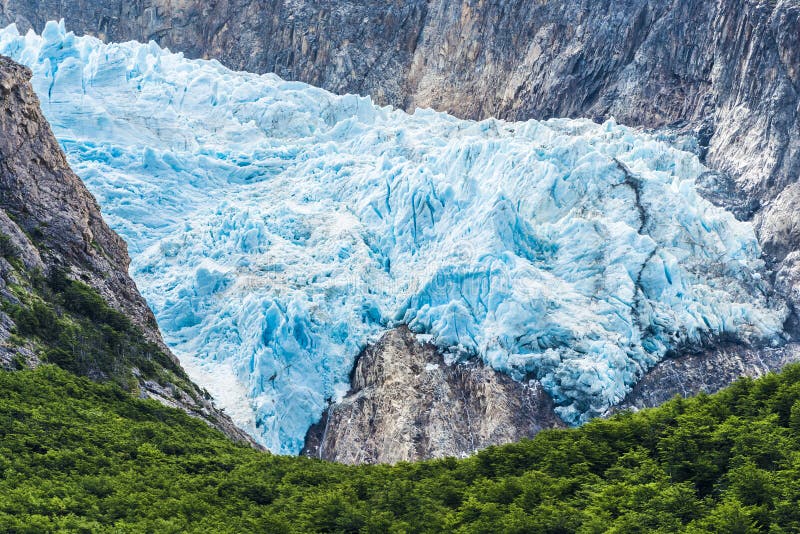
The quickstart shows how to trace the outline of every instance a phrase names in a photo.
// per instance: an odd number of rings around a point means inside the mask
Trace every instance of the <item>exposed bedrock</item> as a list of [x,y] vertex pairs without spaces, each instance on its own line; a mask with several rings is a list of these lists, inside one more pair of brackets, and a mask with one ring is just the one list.
[[[536,380],[518,382],[479,363],[445,365],[442,356],[434,346],[419,342],[407,328],[401,327],[388,332],[359,356],[353,374],[351,389],[342,401],[331,406],[320,421],[309,430],[302,455],[353,464],[370,463],[390,463],[448,456],[462,456],[488,446],[509,443],[532,437],[542,430],[565,426],[555,413],[552,401]],[[668,359],[656,364],[611,413],[657,406],[675,396],[689,397],[701,393],[715,393],[742,376],[759,377],[800,359],[800,344],[792,343],[780,348],[754,348],[725,344],[715,349]]]
[[687,397],[702,393],[714,393],[741,377],[757,378],[771,372],[779,370],[789,363],[800,361],[800,343],[791,343],[781,348],[750,348],[732,344],[724,344],[716,349],[693,354],[686,354],[677,358],[664,360],[658,364],[637,384],[623,401],[613,412],[629,409],[635,410],[659,405],[676,395]]
[[553,402],[537,381],[519,382],[478,362],[447,364],[434,345],[419,342],[405,326],[387,332],[380,341],[361,352],[352,375],[351,389],[343,400],[330,408],[320,422],[309,430],[303,454],[346,463],[391,463],[427,458],[464,455],[491,445],[513,442],[534,435],[543,429],[565,426],[554,412]]

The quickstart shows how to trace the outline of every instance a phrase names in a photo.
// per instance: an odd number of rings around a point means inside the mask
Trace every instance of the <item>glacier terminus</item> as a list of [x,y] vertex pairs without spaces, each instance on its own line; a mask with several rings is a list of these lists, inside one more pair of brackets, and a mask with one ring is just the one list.
[[477,358],[519,380],[539,379],[566,423],[579,424],[608,411],[658,360],[723,339],[766,344],[782,344],[787,308],[771,295],[753,227],[701,198],[695,180],[707,170],[696,156],[654,136],[607,121],[555,119],[514,123],[499,120],[467,121],[425,109],[409,114],[355,95],[338,96],[299,82],[228,70],[216,61],[190,60],[150,43],[109,44],[67,32],[63,24],[49,22],[42,33],[21,35],[13,24],[0,32],[0,52],[30,67],[43,109],[72,165],[98,200],[110,225],[127,240],[133,260],[130,271],[155,314],[166,339],[195,379],[215,396],[232,418],[273,452],[298,454],[309,426],[318,420],[328,402],[342,397],[349,389],[349,373],[359,352],[391,327],[404,323],[442,348],[449,361]]

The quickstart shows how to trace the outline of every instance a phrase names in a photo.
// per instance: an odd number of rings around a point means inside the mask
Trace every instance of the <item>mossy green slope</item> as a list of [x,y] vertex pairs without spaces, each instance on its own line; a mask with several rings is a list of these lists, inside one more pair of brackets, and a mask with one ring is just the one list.
[[110,307],[96,291],[84,283],[71,279],[61,270],[54,269],[47,277],[37,273],[27,276],[17,274],[15,279],[24,281],[17,285],[9,286],[15,299],[0,299],[3,309],[15,322],[15,336],[10,341],[30,345],[44,362],[55,364],[78,375],[113,381],[127,390],[137,390],[139,379],[179,384],[186,391],[193,391],[188,378],[182,368],[157,345],[147,340],[141,330],[122,313]]
[[302,458],[274,456],[231,443],[219,432],[177,410],[133,398],[113,383],[97,384],[48,364],[35,370],[0,373],[0,532],[82,531],[87,532],[503,532],[799,532],[800,523],[800,366],[789,366],[782,374],[741,381],[717,395],[672,401],[659,408],[593,422],[575,430],[543,432],[531,441],[488,449],[466,460],[451,459],[399,465],[351,467]]

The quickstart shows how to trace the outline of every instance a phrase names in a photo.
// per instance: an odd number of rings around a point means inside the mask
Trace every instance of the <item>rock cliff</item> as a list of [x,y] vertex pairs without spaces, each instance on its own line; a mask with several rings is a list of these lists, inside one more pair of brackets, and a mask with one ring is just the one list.
[[[350,390],[343,400],[330,406],[321,420],[309,430],[303,455],[350,464],[385,463],[464,455],[489,446],[510,443],[535,436],[540,430],[565,427],[553,410],[553,402],[535,379],[519,382],[480,364],[447,364],[434,346],[422,343],[404,326],[386,333],[379,341],[361,352],[353,372]],[[715,349],[670,358],[657,364],[609,414],[658,406],[677,395],[686,398],[702,393],[714,393],[743,376],[756,378],[781,369],[787,364],[800,361],[800,343],[791,343],[779,348],[756,348],[727,343]]]
[[433,345],[422,343],[404,326],[387,332],[379,341],[361,353],[352,374],[351,389],[342,401],[331,406],[320,422],[309,430],[303,454],[350,464],[385,463],[468,454],[491,445],[514,442],[534,435],[543,429],[564,427],[553,409],[553,402],[535,379],[524,384],[477,362],[446,364],[443,357]]
[[635,410],[657,406],[677,395],[685,398],[702,393],[714,393],[743,376],[755,378],[780,370],[787,364],[800,361],[800,343],[791,343],[779,348],[755,348],[732,344],[724,344],[716,349],[692,354],[687,354],[660,362],[637,384],[622,402],[612,410],[614,413],[629,409]]
[[162,341],[154,317],[127,272],[130,261],[124,241],[105,224],[96,201],[69,167],[65,157],[39,107],[39,102],[29,82],[30,70],[0,56],[0,302],[0,363],[5,367],[37,365],[41,360],[58,364],[100,380],[113,380],[138,392],[141,396],[154,398],[202,418],[237,440],[250,440],[212,405],[209,396],[190,381]]

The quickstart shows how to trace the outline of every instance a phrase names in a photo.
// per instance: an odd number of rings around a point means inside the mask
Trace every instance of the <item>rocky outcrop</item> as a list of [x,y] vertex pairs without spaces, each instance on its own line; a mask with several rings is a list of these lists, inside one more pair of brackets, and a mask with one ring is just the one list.
[[443,356],[433,345],[420,342],[405,326],[388,332],[359,356],[351,378],[351,389],[342,401],[331,406],[320,422],[309,430],[303,455],[352,464],[371,463],[391,463],[449,456],[463,456],[492,445],[514,442],[534,435],[542,429],[564,427],[554,411],[553,402],[535,379],[527,383],[518,382],[479,363],[445,363]]
[[125,242],[105,224],[95,199],[69,167],[66,158],[39,108],[39,101],[28,82],[31,76],[29,70],[5,58],[0,58],[0,94],[2,109],[0,113],[0,204],[4,212],[2,224],[5,235],[9,235],[23,254],[24,261],[29,269],[47,270],[48,266],[56,263],[70,267],[73,275],[96,289],[110,304],[130,317],[151,340],[161,343],[155,319],[127,273],[130,260]]
[[[30,84],[30,70],[0,56],[0,300],[3,306],[0,316],[0,364],[9,368],[18,364],[34,366],[39,363],[38,344],[15,333],[15,323],[10,316],[10,308],[23,304],[22,300],[56,270],[65,272],[67,277],[87,285],[132,322],[138,335],[155,345],[154,351],[163,353],[166,360],[153,356],[151,375],[175,377],[174,381],[146,379],[139,369],[121,367],[115,372],[141,378],[137,388],[141,396],[154,398],[204,419],[237,440],[250,441],[228,418],[214,407],[207,394],[191,383],[161,339],[154,317],[127,272],[130,261],[124,241],[105,224],[96,201],[69,167],[65,157],[39,107],[39,102]],[[86,373],[97,378],[109,379],[108,373],[90,370]]]
[[780,371],[787,364],[800,361],[800,343],[790,343],[783,347],[774,347],[752,348],[734,344],[725,344],[713,350],[687,355],[661,361],[640,380],[622,402],[614,408],[613,413],[630,409],[636,410],[660,405],[676,395],[686,398],[701,393],[714,393],[742,377],[758,378],[770,372]]
[[[320,421],[308,431],[303,455],[351,464],[372,463],[391,463],[449,456],[465,456],[488,446],[514,442],[532,437],[544,429],[566,427],[554,412],[553,402],[536,380],[518,382],[477,362],[446,363],[442,354],[435,346],[421,342],[405,326],[388,331],[376,344],[364,350],[358,359],[351,380],[351,389],[342,401],[330,405]],[[800,362],[800,343],[791,343],[784,346],[756,348],[724,343],[715,349],[671,358],[658,363],[609,414],[657,406],[676,396],[686,397],[717,392],[742,377],[757,378],[779,370],[789,363]]]

